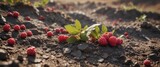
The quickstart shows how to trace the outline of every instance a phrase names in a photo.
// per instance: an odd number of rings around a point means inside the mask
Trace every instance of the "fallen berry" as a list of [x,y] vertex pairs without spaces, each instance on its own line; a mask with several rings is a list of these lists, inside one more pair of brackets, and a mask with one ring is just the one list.
[[32,31],[29,30],[25,33],[27,33],[27,36],[32,36],[32,34],[33,36]]
[[147,59],[145,60],[144,60],[143,64],[147,67],[151,67],[151,61]]
[[109,36],[105,33],[101,35],[103,36],[101,37],[105,37],[105,38],[108,42]]
[[41,17],[40,15],[38,19],[41,20],[45,20],[45,17],[41,15]]
[[60,33],[61,32],[60,28],[56,28],[54,29],[56,33]]
[[128,39],[130,39],[129,35],[124,36]]
[[127,36],[128,34],[128,32],[125,32],[124,35]]
[[30,21],[31,19],[28,15],[27,17],[26,15],[25,20]]
[[26,28],[27,27],[23,24],[21,25],[20,26],[21,30],[25,30]]
[[123,41],[121,38],[117,38],[117,43],[115,44],[120,45],[124,42]]
[[27,37],[27,33],[25,32],[21,32],[20,35],[20,37],[24,39],[25,38]]
[[13,11],[13,17],[18,18],[19,16],[19,12],[15,11]]
[[53,36],[53,32],[52,31],[48,31],[47,34],[48,38],[49,37]]
[[105,37],[101,37],[98,39],[98,43],[102,46],[106,46],[108,43]]
[[13,46],[16,42],[14,38],[9,38],[7,41],[8,45],[9,45]]
[[114,36],[111,36],[109,39],[109,44],[114,47],[115,45],[116,47],[117,40],[118,39]]
[[10,26],[9,24],[5,24],[3,27],[3,29],[5,32],[9,32],[11,27]]
[[30,46],[32,47],[27,48],[27,55],[30,56],[36,56],[36,50],[34,46]]
[[19,31],[20,30],[20,26],[19,25],[15,25],[14,28],[15,31]]
[[7,16],[11,17],[12,15],[13,17],[13,13],[12,12],[8,12]]
[[107,32],[108,37],[114,36],[113,35],[113,33],[111,32]]
[[59,35],[58,38],[59,43],[66,42],[66,41],[69,37],[66,35]]

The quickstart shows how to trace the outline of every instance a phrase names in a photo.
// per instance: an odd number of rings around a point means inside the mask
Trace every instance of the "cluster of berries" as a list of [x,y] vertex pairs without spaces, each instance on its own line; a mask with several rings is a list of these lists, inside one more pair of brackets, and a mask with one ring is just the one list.
[[56,28],[53,30],[57,33],[60,33],[65,34],[69,32],[65,29],[63,28],[62,28]]
[[98,40],[98,43],[102,46],[107,46],[108,44],[113,47],[119,45],[121,45],[123,42],[124,41],[120,38],[116,38],[118,37],[114,36],[112,32],[108,32],[103,34],[102,35]]
[[18,13],[20,12],[14,11],[12,12],[8,12],[7,16],[14,17],[14,18],[18,18],[20,14]]

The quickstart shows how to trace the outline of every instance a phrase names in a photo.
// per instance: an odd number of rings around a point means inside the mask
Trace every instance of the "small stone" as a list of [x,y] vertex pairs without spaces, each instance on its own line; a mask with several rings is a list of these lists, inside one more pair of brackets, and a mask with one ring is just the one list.
[[13,60],[11,64],[10,63],[9,67],[19,67],[19,64],[18,60]]
[[8,33],[2,32],[1,34],[0,32],[0,37],[2,40],[6,40],[10,38],[12,36]]
[[89,44],[79,44],[78,47],[78,49],[83,51],[83,50],[87,49],[88,45]]
[[24,58],[23,60],[23,56],[18,56],[17,59],[18,60],[21,62],[23,62]]
[[134,67],[140,67],[139,63],[137,62],[135,62],[133,66]]
[[67,54],[71,52],[71,49],[69,48],[64,48],[63,51],[63,53]]
[[133,63],[132,60],[128,59],[126,60],[125,61],[126,66],[127,65],[131,65]]
[[150,58],[150,59],[155,61],[159,59],[155,53],[151,53],[151,55],[150,53],[148,57]]
[[1,14],[0,19],[0,25],[4,25],[6,22],[6,20]]
[[31,30],[34,36],[35,35],[42,34],[42,32],[36,29],[31,29]]
[[28,56],[28,61],[34,63],[39,63],[43,60],[41,59],[37,59],[34,57],[32,57]]
[[107,58],[109,55],[107,53],[103,53],[102,57],[105,58]]
[[48,59],[49,57],[49,55],[44,55],[42,56],[44,59]]
[[83,53],[79,50],[75,51],[74,51],[70,54],[76,57],[80,57],[82,54]]
[[33,24],[34,23],[28,22],[23,22],[23,23],[26,27],[28,29],[32,28],[36,28],[38,27]]
[[47,64],[44,64],[44,67],[51,67]]
[[61,53],[59,53],[55,56],[59,58],[63,56],[63,54]]
[[0,60],[7,60],[8,58],[8,54],[5,50],[1,49],[0,50]]
[[100,63],[104,61],[103,57],[102,59],[101,57],[98,61],[99,63],[100,61]]
[[8,67],[10,63],[11,65],[11,62],[1,62],[0,65],[0,67]]

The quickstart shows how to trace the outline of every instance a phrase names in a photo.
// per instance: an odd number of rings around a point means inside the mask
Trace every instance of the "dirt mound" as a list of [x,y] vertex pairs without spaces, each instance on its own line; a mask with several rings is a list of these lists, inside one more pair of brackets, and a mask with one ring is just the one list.
[[148,19],[160,20],[160,14],[156,13],[148,12],[141,12],[135,9],[128,10],[124,11],[126,10],[117,10],[116,8],[108,7],[107,8],[105,7],[103,8],[101,8],[95,11],[96,13],[100,14],[107,15],[109,19],[117,19],[122,18],[123,20],[130,21],[135,21],[136,19],[137,18],[143,15],[146,15],[147,16],[147,20]]

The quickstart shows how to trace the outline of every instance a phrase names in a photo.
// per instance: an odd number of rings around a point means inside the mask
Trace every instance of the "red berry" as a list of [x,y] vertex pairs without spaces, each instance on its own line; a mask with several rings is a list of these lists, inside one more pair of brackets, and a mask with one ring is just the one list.
[[54,29],[56,33],[60,33],[61,31],[61,29],[60,28],[56,28]]
[[27,37],[27,33],[25,32],[21,32],[20,35],[21,38],[26,38]]
[[101,37],[105,37],[105,38],[108,42],[109,36],[105,33],[101,35],[103,36]]
[[8,12],[7,16],[13,16],[13,13],[12,12]]
[[48,31],[47,34],[48,38],[49,37],[53,36],[53,32],[52,31]]
[[127,36],[128,34],[128,32],[125,32],[124,35]]
[[15,25],[14,28],[15,31],[19,31],[20,30],[20,26],[19,25]]
[[124,36],[128,39],[130,39],[129,35]]
[[13,46],[15,43],[16,42],[14,38],[10,38],[7,40],[8,44],[9,45]]
[[124,42],[123,41],[121,38],[117,38],[117,43],[115,44],[120,45]]
[[114,36],[112,36],[109,38],[109,42],[111,46],[116,46],[117,40],[118,39]]
[[19,12],[15,11],[13,11],[13,17],[18,18],[19,16]]
[[32,36],[32,34],[33,36],[32,31],[28,30],[30,31],[27,31],[27,36]]
[[59,43],[66,42],[66,41],[68,38],[68,36],[66,35],[59,35],[58,38]]
[[113,35],[113,33],[111,32],[107,32],[108,37],[114,36]]
[[30,46],[32,47],[27,48],[27,55],[30,56],[35,56],[36,54],[36,50],[34,46]]
[[25,20],[30,21],[31,19],[28,15],[27,17],[26,15]]
[[145,59],[143,63],[146,67],[150,67],[151,65],[151,61],[147,59],[146,60]]
[[3,29],[5,32],[9,32],[11,27],[10,26],[9,24],[5,24],[3,27]]
[[21,30],[25,30],[26,28],[27,27],[23,24],[21,25],[20,26]]
[[64,34],[69,32],[65,29],[64,29],[62,30],[61,31],[62,34]]
[[40,15],[38,19],[40,20],[44,20],[45,18],[45,17],[41,15],[41,17]]
[[102,46],[106,46],[108,43],[105,37],[101,37],[98,39],[98,43]]

